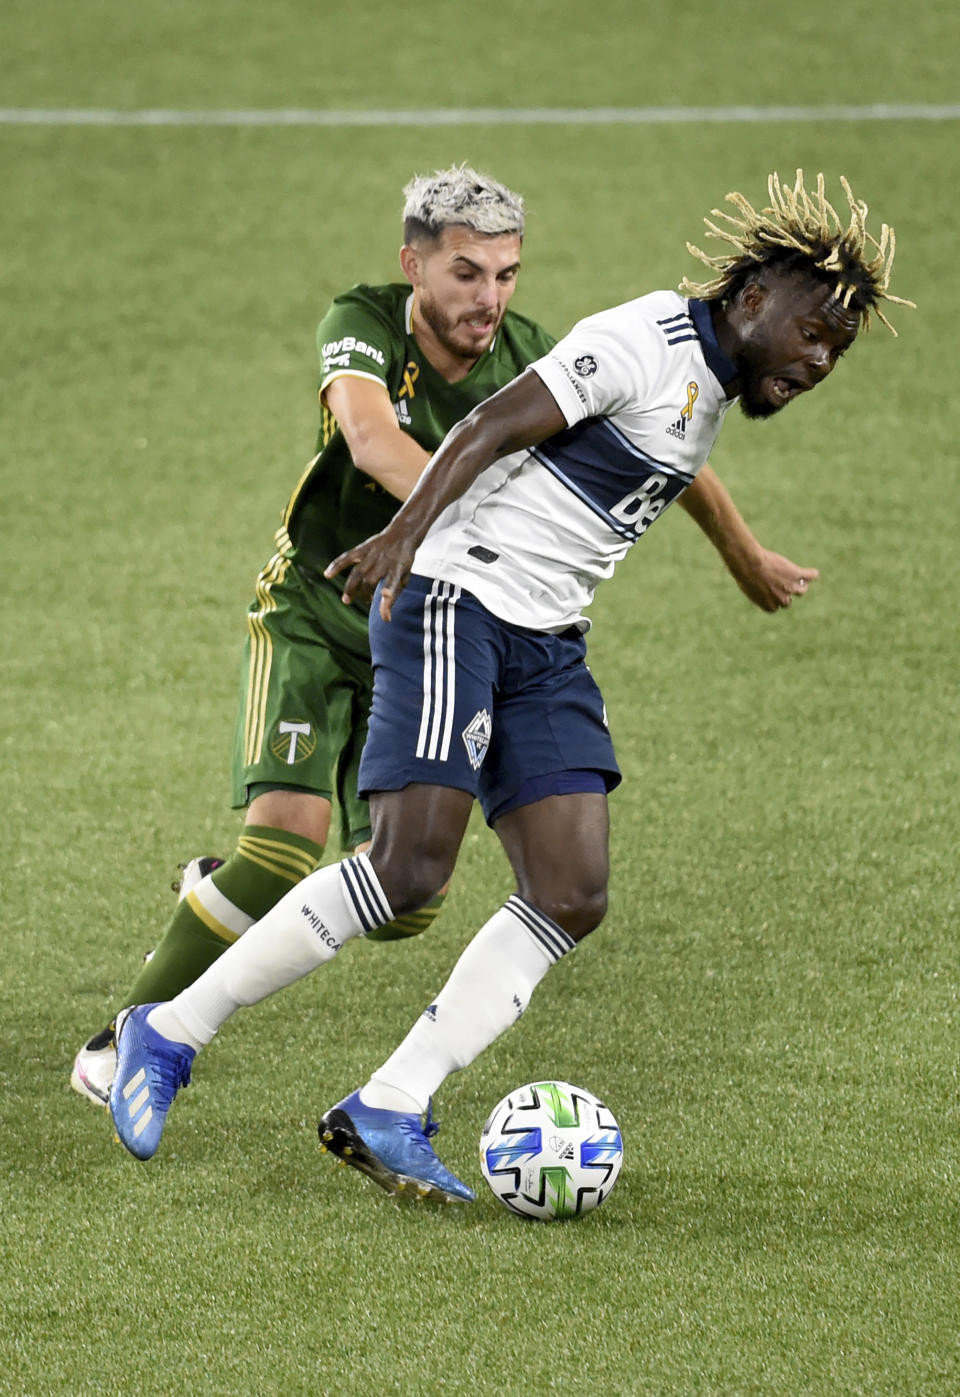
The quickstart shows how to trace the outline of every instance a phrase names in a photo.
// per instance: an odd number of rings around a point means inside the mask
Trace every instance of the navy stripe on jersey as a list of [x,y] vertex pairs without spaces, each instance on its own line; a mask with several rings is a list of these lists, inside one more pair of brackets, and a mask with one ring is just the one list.
[[564,954],[573,949],[576,943],[561,927],[532,904],[521,898],[517,893],[509,897],[505,906],[525,927],[551,958],[554,962],[559,960]]
[[694,476],[649,456],[634,445],[607,418],[588,418],[540,443],[530,453],[621,537],[632,540],[638,539],[671,502],[693,481]]
[[700,339],[695,325],[688,312],[680,312],[672,316],[659,319],[657,323],[663,331],[669,345],[673,345],[687,341]]
[[436,580],[423,603],[423,695],[420,726],[416,750],[416,757],[444,761],[448,759],[455,707],[455,607],[461,593],[460,586]]
[[353,910],[364,932],[380,927],[393,919],[393,914],[366,857],[362,854],[343,861],[340,866],[341,885],[348,904]]

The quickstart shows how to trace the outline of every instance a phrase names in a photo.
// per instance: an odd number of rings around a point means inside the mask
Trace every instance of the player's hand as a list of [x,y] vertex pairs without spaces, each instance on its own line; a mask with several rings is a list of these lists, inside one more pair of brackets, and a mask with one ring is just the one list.
[[402,536],[397,537],[389,527],[339,555],[324,570],[324,577],[333,578],[349,567],[350,571],[343,586],[342,601],[348,605],[354,600],[371,601],[378,585],[382,583],[379,608],[382,619],[388,622],[391,618],[392,604],[407,583],[416,546]]
[[784,556],[761,548],[757,556],[734,573],[737,583],[748,599],[765,611],[772,612],[791,605],[795,597],[807,595],[810,585],[820,576],[817,569],[800,567]]

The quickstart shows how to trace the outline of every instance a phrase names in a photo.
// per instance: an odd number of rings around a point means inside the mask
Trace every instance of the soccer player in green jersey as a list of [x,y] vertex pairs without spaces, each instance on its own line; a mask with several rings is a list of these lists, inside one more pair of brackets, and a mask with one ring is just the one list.
[[[404,191],[402,283],[356,287],[336,297],[318,327],[321,422],[316,454],[305,470],[285,510],[275,552],[259,575],[248,617],[233,765],[233,805],[247,811],[236,849],[183,896],[159,945],[117,1005],[170,998],[190,983],[294,884],[318,867],[329,835],[334,801],[340,809],[340,845],[351,851],[370,839],[368,806],[356,795],[356,772],[365,737],[372,681],[365,609],[343,607],[339,587],[322,576],[330,560],[388,523],[450,427],[549,349],[555,340],[534,321],[507,309],[517,284],[524,227],[522,197],[482,173],[457,166],[413,179]],[[70,1083],[83,1095],[106,1107],[116,1060],[112,1022],[83,1046],[75,1060]],[[426,929],[443,901],[439,894],[428,908],[385,927],[380,939],[397,939]]]
[[[237,846],[226,862],[201,877],[183,897],[157,950],[117,1006],[169,1000],[191,983],[294,885],[317,868],[327,842],[335,800],[341,817],[340,844],[348,852],[366,847],[371,835],[367,804],[357,796],[357,773],[372,688],[366,607],[343,607],[340,587],[322,576],[329,562],[387,525],[449,429],[551,348],[555,340],[540,326],[507,308],[517,283],[524,225],[523,201],[516,193],[465,166],[413,179],[406,189],[400,259],[404,283],[355,287],[336,298],[319,326],[321,423],[317,454],[307,467],[286,509],[274,555],[259,575],[249,615],[233,766],[233,805],[247,811]],[[709,466],[682,498],[684,506],[719,550],[734,578],[751,601],[769,612],[788,605],[818,574],[758,545]],[[112,1022],[83,1046],[75,1060],[70,1084],[89,1099],[106,1107],[117,1056]],[[371,939],[396,939],[423,931],[437,914],[442,894],[430,904],[372,932]]]

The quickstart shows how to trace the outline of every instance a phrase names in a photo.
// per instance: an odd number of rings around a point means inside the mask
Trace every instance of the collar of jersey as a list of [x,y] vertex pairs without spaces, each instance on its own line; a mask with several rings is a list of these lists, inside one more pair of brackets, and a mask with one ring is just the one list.
[[701,342],[706,364],[722,386],[737,378],[737,369],[731,360],[720,348],[713,324],[710,303],[694,297],[688,300],[689,312]]

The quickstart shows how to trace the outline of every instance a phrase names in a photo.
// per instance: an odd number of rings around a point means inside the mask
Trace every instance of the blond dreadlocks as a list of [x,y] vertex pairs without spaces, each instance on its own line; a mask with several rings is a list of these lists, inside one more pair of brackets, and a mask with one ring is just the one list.
[[736,208],[740,218],[714,208],[710,213],[726,227],[704,218],[709,237],[728,243],[733,250],[711,257],[689,242],[688,251],[719,274],[701,285],[684,278],[679,289],[705,300],[726,300],[737,293],[753,273],[768,265],[788,270],[805,269],[834,287],[834,298],[862,313],[864,328],[869,326],[871,309],[893,334],[897,333],[878,306],[880,300],[915,308],[914,303],[890,294],[888,288],[895,250],[894,229],[883,223],[879,242],[866,230],[867,204],[856,199],[846,178],[839,178],[848,203],[850,220],[847,228],[825,196],[824,175],[818,174],[815,195],[805,191],[802,170],[797,170],[793,189],[781,183],[776,172],[767,179],[771,206],[757,212],[740,192],[728,193],[725,200]]

